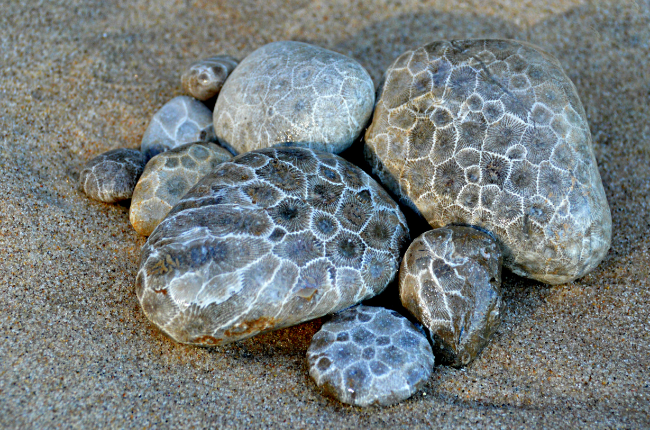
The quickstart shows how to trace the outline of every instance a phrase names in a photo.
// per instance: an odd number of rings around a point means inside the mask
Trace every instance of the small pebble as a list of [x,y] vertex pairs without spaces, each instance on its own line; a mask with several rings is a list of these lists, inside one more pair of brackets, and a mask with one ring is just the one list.
[[154,229],[165,217],[174,205],[185,195],[188,190],[220,163],[232,159],[232,155],[226,150],[213,143],[207,142],[197,142],[183,145],[155,156],[147,164],[141,177],[134,190],[130,208],[130,221],[135,230],[143,236],[149,236]]
[[405,400],[421,389],[431,375],[434,364],[434,356],[430,345],[425,335],[416,328],[409,320],[394,311],[382,308],[360,305],[337,314],[316,333],[307,352],[310,375],[323,392],[344,403],[360,406],[378,405],[387,406]]
[[143,136],[140,150],[145,154],[147,160],[160,153],[187,143],[198,142],[216,141],[212,119],[212,112],[202,102],[187,96],[178,96],[166,103],[153,117]]
[[480,352],[487,344],[499,325],[502,305],[501,280],[502,255],[497,243],[491,236],[472,227],[450,226],[425,232],[410,245],[402,261],[399,283],[401,303],[428,329],[434,346],[434,353],[441,359],[441,363],[458,367],[465,366],[475,359]]
[[181,76],[181,82],[183,89],[193,97],[199,100],[204,101],[208,100],[218,94],[227,78],[237,65],[239,61],[233,57],[226,55],[220,55],[203,59],[192,64]]
[[124,200],[130,199],[132,195],[137,182],[144,169],[146,161],[142,152],[132,149],[120,148],[108,151],[88,161],[81,172],[80,177],[80,184],[82,189],[90,198],[107,203],[112,203]]

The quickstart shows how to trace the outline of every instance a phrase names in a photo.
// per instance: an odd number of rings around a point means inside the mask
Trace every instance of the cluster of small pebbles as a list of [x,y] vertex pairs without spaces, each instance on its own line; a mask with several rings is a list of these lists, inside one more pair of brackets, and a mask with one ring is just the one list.
[[[435,362],[462,368],[477,358],[499,326],[502,302],[501,265],[522,276],[552,284],[570,282],[591,270],[604,258],[611,241],[611,217],[594,157],[586,116],[575,89],[555,58],[530,44],[505,40],[438,41],[401,54],[389,68],[377,93],[367,72],[353,58],[301,42],[274,42],[259,49],[240,62],[225,54],[196,61],[181,74],[182,89],[190,95],[173,98],[155,114],[143,137],[140,149],[114,149],[89,161],[80,174],[81,189],[93,199],[109,203],[130,199],[130,221],[136,231],[149,238],[143,248],[135,288],[144,313],[154,324],[178,342],[207,346],[221,345],[326,315],[333,315],[315,336],[307,353],[311,378],[324,393],[353,406],[392,405],[410,397],[428,381]],[[382,292],[397,276],[401,303],[417,324],[391,310],[358,304]],[[364,153],[381,185],[357,166],[336,155],[358,139],[366,127]],[[430,223],[432,228],[409,244],[409,228],[399,206],[382,186]]]

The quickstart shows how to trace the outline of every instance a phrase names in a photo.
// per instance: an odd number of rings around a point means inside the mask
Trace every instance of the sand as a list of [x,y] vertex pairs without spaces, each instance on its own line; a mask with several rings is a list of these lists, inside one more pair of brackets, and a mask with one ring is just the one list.
[[[616,2],[559,0],[537,1],[316,1],[77,1],[62,0],[42,2],[0,1],[0,390],[0,428],[206,428],[476,427],[613,428],[650,428],[650,331],[649,312],[650,238],[650,3],[646,0]],[[119,147],[137,148],[150,117],[167,101],[181,93],[180,78],[183,68],[198,58],[225,53],[241,58],[264,44],[278,40],[302,40],[352,56],[366,67],[377,85],[385,68],[403,51],[439,38],[509,37],[532,42],[558,57],[576,86],[587,111],[599,167],[613,215],[612,249],[596,270],[573,283],[552,287],[511,275],[504,276],[507,306],[502,327],[478,359],[463,371],[439,366],[421,393],[394,407],[364,409],[346,406],[322,396],[308,376],[304,352],[323,319],[219,348],[195,348],[174,343],[149,323],[141,312],[133,287],[143,240],[128,224],[128,206],[90,201],[77,187],[82,164],[102,152]],[[383,301],[396,301],[395,290],[388,290]]]

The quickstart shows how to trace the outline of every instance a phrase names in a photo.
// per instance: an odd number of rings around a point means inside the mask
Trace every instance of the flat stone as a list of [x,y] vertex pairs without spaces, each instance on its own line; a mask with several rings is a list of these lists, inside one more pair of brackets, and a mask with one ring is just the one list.
[[199,100],[204,101],[210,99],[218,94],[227,78],[237,65],[238,60],[228,55],[219,55],[200,60],[190,65],[188,69],[181,75],[181,80],[182,88],[193,97]]
[[152,158],[147,164],[141,177],[134,189],[130,209],[130,221],[135,230],[143,236],[149,236],[154,229],[165,217],[171,209],[186,193],[194,185],[204,176],[209,173],[221,162],[231,160],[232,156],[227,150],[213,143],[207,142],[196,142],[181,146],[159,154]]
[[407,399],[421,389],[431,375],[434,365],[434,355],[426,336],[407,319],[394,311],[383,308],[360,305],[337,314],[316,333],[307,352],[310,375],[323,392],[344,403],[360,406],[380,405],[385,407]]
[[598,265],[609,249],[611,238],[611,216],[591,145],[591,137],[585,113],[574,86],[554,57],[527,43],[504,40],[438,41],[401,55],[387,70],[371,125],[366,134],[366,156],[381,181],[407,204],[420,213],[434,228],[452,224],[477,225],[493,233],[504,250],[504,265],[519,275],[554,284],[569,282],[584,275]]
[[120,148],[108,151],[88,161],[80,173],[80,185],[85,194],[92,199],[108,203],[113,203],[131,198],[138,179],[142,173],[145,166],[145,157],[139,150]]
[[472,227],[450,226],[425,232],[411,243],[402,261],[399,280],[400,297],[403,305],[427,328],[434,347],[434,353],[443,363],[458,367],[465,366],[475,359],[480,352],[487,344],[501,322],[502,299],[501,286],[502,255],[498,244],[491,236]]
[[191,97],[185,96],[178,96],[166,103],[153,117],[143,136],[140,150],[144,153],[148,160],[160,153],[187,143],[197,142],[216,141],[212,119],[212,112],[201,102]]
[[360,169],[335,155],[301,148],[270,148],[247,153],[223,163],[197,183],[175,206],[149,237],[142,250],[140,267],[136,281],[136,292],[146,316],[172,338],[180,342],[201,345],[217,345],[250,337],[258,333],[292,325],[346,308],[381,292],[394,277],[398,267],[400,249],[409,236],[406,222],[397,205],[377,183]]
[[283,41],[265,45],[246,57],[233,72],[224,85],[215,106],[214,117],[215,130],[220,143],[238,154],[287,142],[333,153],[338,153],[350,146],[361,133],[370,118],[375,98],[375,90],[372,80],[363,67],[354,60],[341,54],[301,42]]

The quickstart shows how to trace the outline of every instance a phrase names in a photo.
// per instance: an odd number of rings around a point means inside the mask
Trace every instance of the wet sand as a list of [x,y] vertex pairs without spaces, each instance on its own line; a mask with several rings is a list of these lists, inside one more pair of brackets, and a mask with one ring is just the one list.
[[[572,1],[568,0],[471,2],[417,1],[388,2],[336,1],[136,1],[62,1],[0,3],[0,334],[0,427],[7,428],[205,428],[475,427],[614,428],[650,428],[650,330],[649,313],[650,237],[650,1]],[[611,251],[595,271],[572,283],[553,287],[505,274],[506,313],[495,338],[474,363],[462,371],[439,366],[422,392],[394,407],[361,409],[340,404],[321,395],[307,374],[305,352],[322,319],[219,348],[195,348],[174,343],[149,323],[141,312],[133,287],[143,240],[128,224],[128,205],[109,205],[89,200],[77,187],[81,165],[99,153],[119,147],[137,148],[151,115],[167,101],[180,93],[181,70],[197,58],[224,53],[241,58],[264,44],[278,40],[301,40],[349,55],[366,67],[377,85],[385,68],[403,51],[437,39],[511,37],[531,42],[557,56],[576,86],[587,111],[599,167],[612,212],[614,229]],[[389,289],[380,300],[395,303],[395,291]]]

